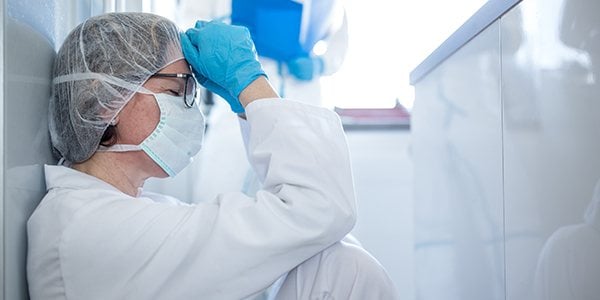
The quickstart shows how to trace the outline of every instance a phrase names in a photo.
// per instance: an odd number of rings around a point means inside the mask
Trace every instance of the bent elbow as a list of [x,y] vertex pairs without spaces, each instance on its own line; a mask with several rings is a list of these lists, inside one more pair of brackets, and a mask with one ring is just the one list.
[[354,197],[349,203],[352,203],[348,206],[339,209],[338,216],[339,221],[337,222],[339,227],[340,233],[342,237],[349,233],[354,227],[357,221],[357,212]]
[[349,233],[355,226],[357,219],[357,213],[354,195],[335,201],[329,200],[331,204],[327,209],[329,213],[322,216],[330,220],[322,223],[324,223],[322,235],[331,239],[329,242],[335,242],[341,239]]

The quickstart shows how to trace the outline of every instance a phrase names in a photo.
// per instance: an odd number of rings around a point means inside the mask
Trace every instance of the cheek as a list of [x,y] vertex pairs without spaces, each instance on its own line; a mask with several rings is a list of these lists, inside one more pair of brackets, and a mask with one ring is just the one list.
[[120,116],[119,125],[119,139],[123,141],[119,143],[136,144],[141,143],[155,129],[158,124],[160,116],[160,111],[157,102],[152,95],[137,94],[135,98],[131,100],[123,110]]

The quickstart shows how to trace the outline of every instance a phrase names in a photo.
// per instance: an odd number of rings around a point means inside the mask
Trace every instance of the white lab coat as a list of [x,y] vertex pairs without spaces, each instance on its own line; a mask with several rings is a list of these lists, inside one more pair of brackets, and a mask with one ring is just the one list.
[[29,220],[27,274],[31,299],[240,299],[257,294],[286,272],[344,237],[354,225],[356,208],[348,150],[339,118],[331,111],[287,100],[263,99],[252,103],[246,107],[249,161],[263,182],[263,188],[252,199],[240,193],[222,194],[212,201],[205,201],[194,205],[183,203],[171,197],[145,192],[137,197],[131,197],[95,177],[61,166],[45,166],[48,192]]

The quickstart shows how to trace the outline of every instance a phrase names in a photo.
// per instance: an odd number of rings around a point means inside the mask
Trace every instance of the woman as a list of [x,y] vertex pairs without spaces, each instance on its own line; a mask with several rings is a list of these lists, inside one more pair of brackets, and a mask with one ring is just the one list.
[[[54,65],[53,94],[50,103],[50,131],[53,148],[63,163],[45,168],[48,192],[28,221],[28,257],[27,268],[30,296],[34,299],[240,299],[255,296],[291,270],[277,296],[281,299],[336,298],[387,299],[395,297],[385,272],[360,248],[339,242],[351,229],[355,220],[355,207],[351,173],[345,140],[338,118],[329,111],[279,99],[268,82],[258,62],[247,29],[218,23],[202,23],[180,36],[174,23],[159,16],[139,13],[114,13],[91,18],[73,30],[62,45]],[[249,159],[265,185],[253,199],[238,193],[223,194],[211,201],[191,206],[168,196],[143,192],[142,187],[146,178],[175,176],[200,149],[204,126],[203,116],[195,102],[195,83],[188,62],[203,85],[224,97],[235,111],[248,119],[239,121],[247,133]],[[183,56],[180,42],[184,45],[187,61]]]

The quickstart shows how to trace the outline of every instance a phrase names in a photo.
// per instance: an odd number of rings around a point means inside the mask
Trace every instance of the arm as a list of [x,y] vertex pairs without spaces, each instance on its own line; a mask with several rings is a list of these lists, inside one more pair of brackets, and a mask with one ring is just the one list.
[[259,99],[270,98],[279,98],[279,96],[273,88],[265,77],[260,77],[254,81],[247,87],[241,92],[239,97],[241,104],[245,107],[252,102]]
[[[249,104],[256,100],[268,98],[279,98],[279,96],[273,88],[265,76],[261,76],[248,85],[240,94],[239,100],[244,108]],[[239,116],[244,119],[246,114],[240,113]]]
[[[283,274],[345,236],[353,227],[356,216],[355,198],[348,150],[339,118],[329,110],[277,99],[262,99],[248,104],[246,110],[249,128],[249,160],[265,187],[252,199],[240,193],[223,193],[212,202],[195,205],[172,205],[154,202],[148,199],[131,199],[115,191],[111,195],[96,194],[101,201],[90,201],[90,192],[81,193],[81,202],[85,204],[61,239],[62,273],[71,286],[90,287],[79,292],[108,295],[112,298],[147,299],[184,299],[195,298],[218,299],[241,299],[261,290]],[[88,299],[89,294],[73,294]]]
[[263,286],[345,236],[352,229],[356,216],[355,199],[348,152],[339,120],[336,115],[325,109],[314,108],[290,101],[281,101],[277,99],[264,99],[250,104],[246,107],[250,137],[248,144],[249,160],[257,175],[263,183],[263,189],[257,192],[255,198],[240,199],[238,194],[223,194],[217,199],[221,218],[216,221],[221,225],[215,225],[213,241],[215,260],[219,257],[225,260],[229,274],[216,284],[223,284],[223,290],[244,286]]
[[[215,215],[210,224],[210,234],[201,249],[203,258],[211,263],[197,264],[202,271],[190,268],[190,272],[196,272],[213,274],[206,279],[212,286],[205,292],[217,295],[224,291],[247,292],[264,288],[279,276],[343,237],[353,227],[356,215],[354,191],[348,151],[340,120],[334,113],[326,109],[303,105],[292,101],[281,101],[267,80],[256,58],[256,53],[248,31],[240,27],[211,22],[199,24],[182,38],[184,54],[204,83],[224,95],[235,113],[246,112],[249,136],[248,145],[249,161],[265,187],[253,199],[238,193],[222,194],[215,202]],[[191,248],[181,254],[194,253],[198,249]],[[199,226],[185,226],[193,232]]]

